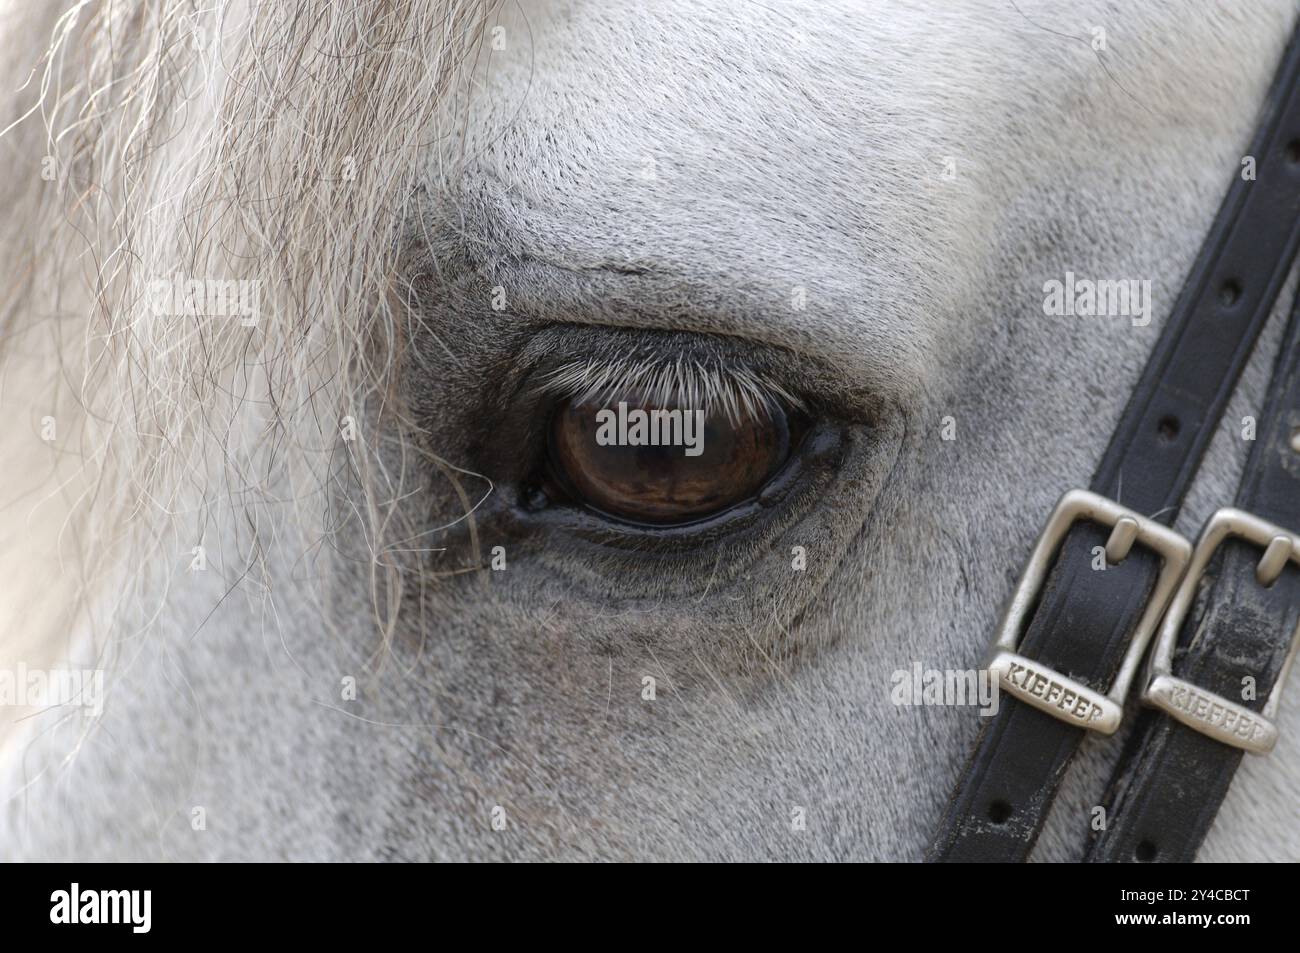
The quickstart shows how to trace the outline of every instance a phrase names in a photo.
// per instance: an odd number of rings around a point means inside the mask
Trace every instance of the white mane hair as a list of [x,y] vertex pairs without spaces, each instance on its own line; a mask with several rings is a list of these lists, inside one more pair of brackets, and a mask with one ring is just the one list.
[[[399,439],[396,454],[381,454],[380,434],[415,430],[395,383],[412,319],[398,267],[401,234],[416,194],[417,158],[435,137],[451,136],[446,107],[491,6],[479,0],[355,4],[310,0],[206,6],[187,0],[77,1],[56,18],[48,49],[21,87],[2,139],[28,176],[43,170],[51,182],[18,194],[38,196],[39,206],[5,218],[4,265],[21,283],[3,304],[7,353],[21,340],[37,343],[58,372],[60,453],[64,503],[57,556],[81,577],[65,604],[87,613],[93,607],[75,597],[111,591],[117,605],[130,605],[140,593],[167,593],[166,577],[200,545],[232,584],[243,575],[270,588],[263,555],[287,520],[328,546],[331,527],[323,523],[330,481],[353,480],[352,501],[373,562],[373,597],[380,622],[395,617],[404,577],[390,540],[411,538],[394,505],[407,491],[413,443]],[[151,281],[251,281],[261,311],[251,328],[236,315],[198,318],[151,312]],[[99,655],[118,620],[110,604],[96,621]],[[30,460],[33,432],[21,427],[8,433],[14,452]],[[350,452],[343,465],[329,460],[341,445]],[[341,426],[356,436],[339,444]]]

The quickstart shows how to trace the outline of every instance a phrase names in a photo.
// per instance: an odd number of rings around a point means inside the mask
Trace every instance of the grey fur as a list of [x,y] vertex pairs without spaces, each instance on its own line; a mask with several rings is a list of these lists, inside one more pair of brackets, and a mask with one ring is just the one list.
[[[405,380],[429,449],[456,467],[476,512],[471,535],[462,495],[434,475],[402,504],[446,530],[423,540],[419,573],[445,573],[404,608],[379,664],[365,540],[344,513],[330,548],[281,525],[265,546],[275,585],[239,576],[238,549],[217,573],[175,573],[157,633],[128,645],[102,723],[65,767],[76,724],[30,736],[10,760],[0,838],[5,856],[94,859],[919,859],[979,725],[971,709],[893,707],[889,674],[899,668],[973,668],[1043,517],[1063,489],[1085,485],[1237,163],[1295,14],[1289,3],[1023,4],[996,2],[679,2],[663,9],[605,1],[523,5],[503,13],[507,48],[485,59],[454,176],[431,154],[420,220],[410,222],[409,276],[429,279]],[[634,329],[718,336],[700,348],[815,398],[845,422],[842,464],[760,527],[652,560],[561,527],[518,527],[508,511],[523,442],[496,446],[524,412],[514,396],[531,373],[578,358],[619,359]],[[1284,704],[1278,750],[1244,765],[1201,857],[1207,860],[1299,860],[1300,704]],[[1247,450],[1237,423],[1258,406],[1277,340],[1275,326],[1252,363],[1179,524],[1187,534],[1230,497]],[[1044,317],[1041,284],[1066,272],[1153,280],[1156,319],[1144,329],[1121,319]],[[1037,860],[1076,860],[1118,740],[1087,742],[1034,855]],[[353,674],[362,688],[356,702],[340,700],[339,680]],[[496,544],[506,546],[506,571],[481,568]],[[1089,47],[1090,27],[1105,26],[1108,51]],[[808,570],[791,571],[793,546],[806,547]],[[507,311],[488,305],[495,286],[506,289]],[[207,830],[191,830],[192,808],[205,808]],[[790,308],[794,288],[806,288],[806,311]],[[656,700],[642,700],[643,677],[656,678]],[[793,809],[806,809],[806,831],[791,830]],[[506,830],[492,829],[493,807],[505,808]],[[322,603],[338,629],[319,624]]]

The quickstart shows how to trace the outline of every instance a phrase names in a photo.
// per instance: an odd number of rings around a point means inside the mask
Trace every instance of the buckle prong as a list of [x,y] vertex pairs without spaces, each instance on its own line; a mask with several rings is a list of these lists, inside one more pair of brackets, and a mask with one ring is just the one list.
[[1256,568],[1256,577],[1259,584],[1266,587],[1272,585],[1280,576],[1287,562],[1291,558],[1294,551],[1294,543],[1287,535],[1277,535],[1269,542],[1261,559]]
[[1126,558],[1138,536],[1139,525],[1135,519],[1125,516],[1117,520],[1108,539],[1105,549],[1105,557],[1108,564],[1116,565],[1120,563]]

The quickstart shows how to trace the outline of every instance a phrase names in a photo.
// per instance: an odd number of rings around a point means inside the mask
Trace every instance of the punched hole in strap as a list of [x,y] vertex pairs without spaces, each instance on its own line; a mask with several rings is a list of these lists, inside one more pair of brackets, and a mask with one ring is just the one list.
[[1300,164],[1300,139],[1294,139],[1287,143],[1284,149],[1284,154],[1287,162],[1293,165]]
[[1181,427],[1180,421],[1176,416],[1170,415],[1166,415],[1159,420],[1157,427],[1157,432],[1164,443],[1171,443],[1176,439],[1180,431]]
[[1219,297],[1220,302],[1223,307],[1230,307],[1237,303],[1241,296],[1242,292],[1242,285],[1236,278],[1229,278],[1223,282],[1220,288]]
[[1155,860],[1158,854],[1158,849],[1155,843],[1150,840],[1142,840],[1136,846],[1134,852],[1134,859],[1140,862],[1151,862]]
[[987,813],[990,820],[995,824],[1003,824],[1010,818],[1012,811],[1010,804],[1003,800],[995,800],[989,804]]

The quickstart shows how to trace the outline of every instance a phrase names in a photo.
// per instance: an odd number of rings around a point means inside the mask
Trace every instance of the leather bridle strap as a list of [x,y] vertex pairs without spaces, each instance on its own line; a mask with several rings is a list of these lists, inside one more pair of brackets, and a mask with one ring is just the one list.
[[1088,728],[1110,734],[1118,727],[1126,693],[1144,649],[1190,555],[1190,546],[1169,529],[1230,395],[1280,291],[1300,238],[1300,48],[1293,36],[1270,92],[1250,152],[1256,163],[1256,178],[1235,177],[1092,481],[1090,494],[1076,490],[1062,498],[1033,554],[1001,626],[990,666],[1003,690],[999,712],[985,723],[944,815],[928,856],[931,861],[1018,861],[1026,858],[1037,838],[1066,769]]
[[1164,622],[1152,655],[1152,679],[1143,699],[1158,708],[1144,711],[1110,782],[1104,802],[1106,824],[1092,839],[1086,861],[1192,861],[1212,823],[1245,751],[1268,753],[1278,736],[1271,718],[1294,651],[1300,616],[1300,538],[1292,531],[1300,525],[1300,298],[1278,357],[1267,403],[1234,508],[1219,511],[1206,523],[1192,562]]

